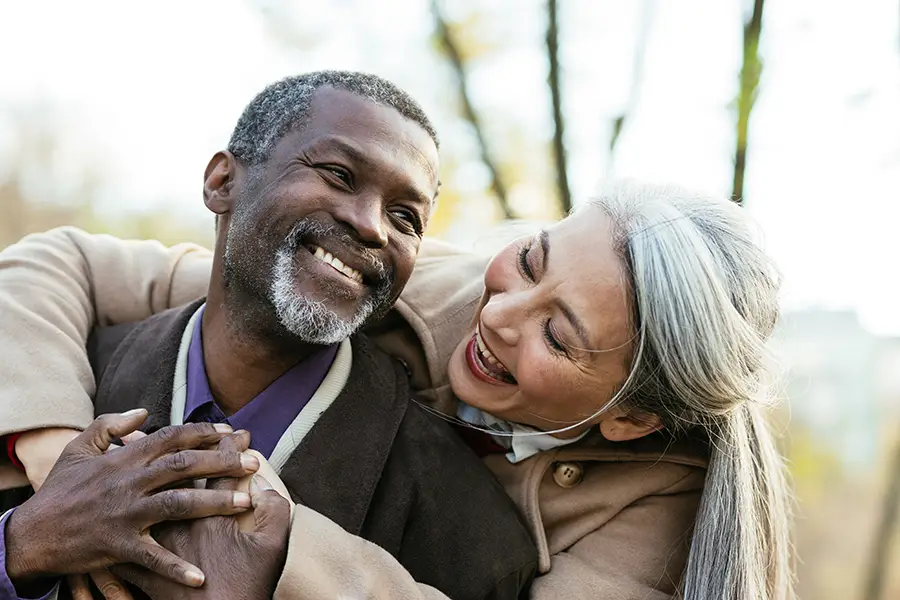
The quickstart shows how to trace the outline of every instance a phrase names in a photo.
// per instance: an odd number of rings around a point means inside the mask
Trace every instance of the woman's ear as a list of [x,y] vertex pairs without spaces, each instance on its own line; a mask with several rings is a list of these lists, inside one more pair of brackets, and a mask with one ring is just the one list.
[[234,186],[239,166],[235,157],[229,151],[219,151],[211,158],[205,170],[203,192],[204,202],[208,209],[217,215],[224,215],[232,212],[235,200]]
[[659,416],[651,413],[631,413],[621,407],[617,407],[605,412],[598,424],[601,433],[605,439],[615,442],[622,442],[640,438],[660,430],[664,427]]

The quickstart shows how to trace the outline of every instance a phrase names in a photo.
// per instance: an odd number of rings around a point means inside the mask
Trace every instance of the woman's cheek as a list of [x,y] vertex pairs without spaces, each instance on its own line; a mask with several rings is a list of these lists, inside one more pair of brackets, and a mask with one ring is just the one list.
[[532,353],[527,353],[518,366],[518,371],[525,379],[519,379],[520,389],[538,402],[544,403],[554,394],[554,390],[558,390],[558,385],[562,383],[552,366]]

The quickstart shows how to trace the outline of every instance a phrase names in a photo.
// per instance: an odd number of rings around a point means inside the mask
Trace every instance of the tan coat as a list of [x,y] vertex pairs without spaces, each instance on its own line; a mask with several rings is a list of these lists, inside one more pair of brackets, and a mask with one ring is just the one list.
[[[575,444],[541,453],[514,466],[499,454],[485,460],[527,519],[540,551],[540,572],[530,598],[663,599],[673,596],[686,560],[691,529],[705,478],[706,454],[702,445],[685,441],[669,443],[662,434],[627,443],[611,443],[594,433]],[[46,426],[84,427],[92,420],[94,383],[83,347],[94,322],[106,324],[136,320],[205,295],[211,252],[190,244],[166,248],[155,242],[122,241],[108,236],[91,236],[71,227],[29,237],[0,254],[0,333],[5,355],[0,364],[0,435]],[[413,384],[438,409],[452,413],[453,401],[445,370],[450,353],[459,341],[480,295],[485,259],[460,252],[441,242],[426,240],[413,277],[392,314],[369,333],[384,349],[408,362]],[[348,533],[315,512],[297,506],[286,567],[275,596],[281,598],[442,598],[435,590],[416,584],[386,552]],[[0,489],[11,485],[9,469],[0,472]]]

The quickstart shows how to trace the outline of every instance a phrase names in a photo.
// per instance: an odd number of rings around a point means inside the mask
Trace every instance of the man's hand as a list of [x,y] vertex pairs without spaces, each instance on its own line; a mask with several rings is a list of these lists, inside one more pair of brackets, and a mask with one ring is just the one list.
[[291,516],[290,503],[273,489],[269,483],[259,475],[253,475],[250,487],[253,508],[254,524],[252,531],[242,532],[235,517],[217,517],[181,523],[166,523],[154,528],[154,536],[164,547],[202,567],[206,576],[205,582],[201,588],[190,588],[172,582],[146,569],[132,565],[118,565],[111,568],[113,573],[139,587],[154,600],[217,600],[223,598],[231,598],[271,600],[286,558]]
[[230,427],[203,423],[166,428],[106,455],[112,440],[132,432],[147,418],[146,410],[139,409],[119,415],[102,415],[68,445],[36,494],[14,511],[6,523],[7,573],[14,582],[26,582],[37,577],[89,572],[117,563],[133,563],[186,585],[202,586],[204,576],[201,570],[158,545],[149,535],[150,526],[167,520],[194,519],[215,515],[233,515],[250,507],[249,494],[227,490],[165,489],[180,482],[201,478],[244,475],[257,471],[259,460],[236,450],[196,450],[218,442],[230,432]]

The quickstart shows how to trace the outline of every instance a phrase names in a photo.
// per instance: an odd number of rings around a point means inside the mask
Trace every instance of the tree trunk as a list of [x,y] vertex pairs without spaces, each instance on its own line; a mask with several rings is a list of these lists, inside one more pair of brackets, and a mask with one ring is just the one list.
[[482,161],[489,171],[491,180],[490,186],[499,203],[505,218],[511,219],[516,217],[509,204],[507,192],[500,176],[499,170],[490,153],[485,135],[479,118],[473,107],[468,91],[466,73],[462,58],[440,9],[439,0],[432,0],[431,5],[436,27],[436,32],[456,76],[460,102],[462,106],[464,118],[471,124],[476,135]]
[[656,0],[644,0],[639,33],[635,48],[631,78],[631,85],[627,99],[622,111],[613,121],[609,145],[610,156],[609,161],[609,172],[612,173],[614,169],[615,153],[619,139],[625,125],[635,110],[639,101],[645,63],[644,59],[655,12],[656,6]]
[[546,36],[547,51],[549,66],[548,82],[551,94],[554,127],[553,146],[558,194],[563,216],[567,214],[572,210],[572,202],[567,173],[567,162],[564,138],[564,123],[560,85],[560,72],[558,54],[558,5],[557,0],[548,0],[547,5],[548,20]]
[[863,600],[881,600],[886,577],[888,573],[888,565],[893,536],[897,528],[898,510],[900,510],[900,439],[898,439],[895,453],[888,476],[888,487],[886,493],[881,517],[875,530],[875,539],[870,560]]
[[739,204],[743,203],[744,181],[748,141],[748,133],[750,116],[756,99],[762,66],[758,53],[758,49],[762,26],[764,0],[754,0],[754,6],[751,18],[744,26],[743,47],[743,62],[740,75],[740,88],[738,100],[737,136],[736,145],[732,199]]

